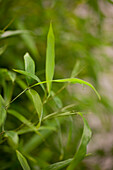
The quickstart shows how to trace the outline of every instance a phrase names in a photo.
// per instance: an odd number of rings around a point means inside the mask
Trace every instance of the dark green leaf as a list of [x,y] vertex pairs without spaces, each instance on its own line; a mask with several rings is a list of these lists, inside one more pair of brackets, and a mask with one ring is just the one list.
[[89,126],[86,120],[81,113],[78,113],[82,118],[84,122],[84,127],[83,132],[80,143],[79,147],[76,153],[75,154],[73,159],[71,163],[67,169],[68,170],[74,170],[78,164],[79,162],[80,164],[81,160],[83,160],[86,155],[87,146],[91,138],[92,133],[90,128],[89,127]]
[[9,109],[8,112],[8,113],[12,115],[18,119],[23,123],[29,127],[34,131],[37,133],[38,133],[38,131],[36,127],[22,115],[16,111],[14,110]]
[[4,124],[6,117],[6,113],[5,104],[4,100],[0,94],[0,126]]

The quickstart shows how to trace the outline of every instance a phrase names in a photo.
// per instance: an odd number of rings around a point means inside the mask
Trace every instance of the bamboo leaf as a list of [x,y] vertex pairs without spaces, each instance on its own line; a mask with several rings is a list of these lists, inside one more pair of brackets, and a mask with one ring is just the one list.
[[22,35],[21,33],[21,36],[23,40],[24,41],[26,46],[35,58],[37,59],[37,55],[39,58],[39,54],[37,46],[35,42],[34,38],[31,33],[33,32],[29,31],[26,31],[25,33],[26,28],[23,22],[18,21],[17,24],[17,29],[21,30],[23,33]]
[[5,131],[6,138],[7,136],[8,138],[8,142],[14,149],[17,148],[19,140],[19,138],[16,132],[12,131]]
[[[51,81],[53,78],[54,73],[55,61],[54,62],[55,58],[55,52],[54,48],[55,44],[54,35],[52,27],[52,25],[50,22],[50,26],[47,38],[47,43],[46,58],[46,79],[47,81]],[[47,82],[47,87],[48,93],[50,93],[51,87],[52,82]]]
[[74,170],[78,164],[79,162],[80,164],[81,160],[83,160],[86,155],[87,146],[91,138],[92,133],[90,128],[89,127],[89,126],[86,120],[83,116],[82,113],[78,113],[82,118],[84,122],[84,126],[83,133],[82,135],[80,144],[78,149],[74,156],[74,157],[71,163],[67,169],[68,170]]
[[16,79],[16,73],[12,72],[13,71],[8,71],[8,74],[10,78],[12,81],[13,83]]
[[42,102],[39,95],[35,90],[31,89],[29,91],[30,95],[31,94],[35,108],[38,114],[39,120],[39,122],[41,122],[43,111],[43,107]]
[[4,100],[0,94],[0,125],[1,127],[4,123],[6,118],[6,113],[5,104]]
[[19,34],[28,33],[28,31],[26,30],[12,30],[14,31],[10,30],[8,31],[3,32],[0,36],[0,39],[5,38],[12,36],[19,35]]
[[35,75],[31,73],[21,70],[12,69],[14,70],[12,71],[14,71],[21,74],[31,78],[37,81],[38,82],[40,82],[40,85],[44,91],[45,93],[45,87],[44,89],[43,83],[41,83],[40,79]]
[[67,159],[67,160],[59,162],[52,164],[42,170],[59,170],[66,167],[67,166],[71,163],[72,159]]
[[22,122],[23,123],[29,127],[34,131],[37,133],[38,133],[37,128],[29,121],[22,115],[16,111],[14,110],[8,109],[8,113],[12,115]]
[[[29,53],[27,53],[24,55],[25,67],[25,71],[32,74],[33,75],[35,75],[35,64],[33,60],[30,56]],[[33,83],[33,79],[32,78],[28,76],[26,79],[27,79],[28,86],[29,85]],[[39,79],[38,78],[38,80],[39,80]]]
[[[92,88],[95,92],[99,99],[100,101],[101,99],[101,98],[99,94],[92,84],[89,83],[89,82],[76,78],[68,78],[66,79],[62,79],[52,80],[49,82],[57,82],[55,83],[59,82],[57,83],[63,83],[67,82],[75,84],[78,83],[79,84],[86,85]],[[30,87],[32,87],[42,84],[47,83],[50,81],[46,82],[48,81],[42,81],[44,82],[40,82],[33,85]]]
[[17,149],[16,151],[17,157],[23,169],[24,170],[30,170],[30,168],[26,159]]
[[72,78],[76,77],[79,72],[80,67],[80,63],[81,62],[77,61],[74,66],[71,74],[71,78]]

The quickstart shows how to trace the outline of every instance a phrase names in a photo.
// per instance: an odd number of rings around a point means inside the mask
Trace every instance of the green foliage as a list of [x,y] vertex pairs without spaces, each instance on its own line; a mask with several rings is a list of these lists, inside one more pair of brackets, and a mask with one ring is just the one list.
[[[87,118],[89,112],[96,114],[101,121],[104,129],[104,125],[108,123],[110,128],[109,117],[113,110],[112,103],[109,99],[103,95],[101,102],[100,92],[102,92],[100,85],[103,80],[101,74],[109,71],[113,63],[111,58],[104,52],[104,48],[111,48],[113,36],[110,31],[106,31],[105,24],[108,16],[101,5],[105,3],[106,8],[112,4],[112,0],[98,2],[97,0],[93,1],[56,0],[52,1],[45,0],[36,2],[35,0],[31,1],[21,0],[16,3],[10,0],[5,1],[1,0],[0,3],[1,10],[0,11],[1,26],[0,35],[0,107],[0,168],[8,170],[23,169],[27,170],[31,169],[35,170],[40,169],[50,170],[67,169],[76,169],[80,170],[95,169],[96,165],[90,164],[85,161],[87,154],[87,146],[91,138],[91,130],[88,124]],[[94,135],[97,133],[92,127]],[[81,123],[80,115],[84,121]],[[17,159],[15,155],[17,153]],[[96,95],[92,92],[94,91]]]
[[[35,64],[33,60],[27,52],[24,57],[25,63],[25,71],[19,70],[13,70],[15,71],[22,74],[26,76],[27,82],[29,86],[31,84],[33,79],[37,80],[39,82],[35,84],[28,87],[13,99],[6,107],[7,108],[10,103],[12,103],[24,93],[28,90],[29,94],[30,95],[35,108],[38,115],[38,124],[35,126],[22,115],[16,111],[14,110],[8,109],[8,113],[14,116],[27,126],[33,130],[39,135],[41,134],[37,131],[41,125],[41,121],[44,121],[50,118],[66,116],[73,115],[73,113],[64,111],[65,112],[58,113],[56,112],[52,114],[50,114],[45,117],[43,117],[43,105],[41,99],[39,95],[35,90],[30,88],[38,85],[42,85],[47,82],[47,89],[50,95],[47,97],[46,102],[47,102],[51,94],[58,108],[61,108],[62,106],[60,99],[58,97],[54,97],[54,92],[50,93],[51,88],[51,84],[52,82],[61,83],[69,82],[70,83],[76,83],[88,85],[90,87],[94,90],[99,98],[100,100],[100,96],[94,87],[89,83],[80,79],[74,78],[62,79],[52,80],[54,71],[54,37],[52,29],[52,25],[50,23],[50,27],[48,35],[47,46],[46,68],[46,80],[48,81],[42,81],[42,83],[39,79],[35,74]],[[72,160],[70,165],[67,169],[74,169],[79,162],[85,157],[86,153],[86,148],[89,141],[91,137],[91,132],[90,130],[87,122],[81,113],[79,113],[82,117],[84,121],[84,127],[83,134],[81,139],[81,143],[79,147],[77,152]],[[10,145],[14,148],[17,148],[19,139],[17,133],[22,134],[30,131],[27,129],[22,128],[24,129],[20,131],[22,132],[6,131],[4,136],[8,137],[8,141]],[[51,165],[47,168],[45,169],[60,169],[67,166],[70,163],[70,159],[68,160]],[[19,151],[16,151],[18,159],[23,169],[30,169],[28,164],[26,160],[23,156]],[[1,125],[4,124],[4,123],[6,116],[5,104],[1,96]],[[59,132],[60,141],[60,145],[62,145],[62,143],[61,132]],[[11,80],[14,81],[14,76],[10,73]],[[75,67],[72,73],[72,78],[75,74]],[[57,123],[60,128],[60,124],[58,120],[57,119]],[[63,145],[61,149],[63,152]],[[48,129],[52,130],[52,127]],[[59,104],[60,101],[60,106]],[[47,129],[49,128],[44,128]]]

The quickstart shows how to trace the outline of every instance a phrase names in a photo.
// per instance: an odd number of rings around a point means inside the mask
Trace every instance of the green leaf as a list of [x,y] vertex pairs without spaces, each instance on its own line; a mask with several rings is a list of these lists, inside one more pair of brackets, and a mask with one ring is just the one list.
[[63,104],[60,98],[58,96],[57,97],[53,91],[51,91],[51,95],[55,103],[58,108],[62,108],[63,106]]
[[7,47],[7,45],[2,46],[4,47],[0,47],[0,55],[2,55],[6,49]]
[[75,83],[73,84],[77,83],[89,86],[90,87],[94,90],[100,100],[101,98],[99,94],[96,89],[95,89],[93,85],[92,86],[89,82],[76,78],[68,78],[70,79],[65,79],[53,80],[53,82],[66,82]]
[[[54,62],[55,58],[55,52],[54,48],[55,44],[54,36],[51,22],[50,25],[50,26],[47,38],[47,43],[46,58],[46,79],[47,81],[51,81],[53,78],[54,73],[55,61]],[[47,82],[47,87],[48,93],[50,93],[51,87],[52,82]]]
[[[18,73],[22,74],[35,80],[38,82],[41,82],[39,78],[35,75],[31,73],[21,70],[18,70],[14,69],[12,70]],[[42,83],[40,83],[40,85],[44,91],[45,93],[45,89]]]
[[19,140],[19,138],[16,132],[12,131],[5,131],[6,137],[8,137],[8,141],[10,145],[14,148],[17,148]]
[[16,111],[14,110],[8,109],[8,113],[12,115],[18,119],[23,123],[29,127],[38,134],[39,134],[38,131],[38,129],[29,121],[22,115]]
[[23,169],[24,170],[30,170],[30,168],[26,159],[17,149],[16,151],[17,157]]
[[39,58],[39,54],[37,46],[35,42],[34,38],[31,33],[33,32],[29,31],[25,31],[26,29],[26,28],[23,22],[18,21],[17,24],[17,28],[21,30],[23,33],[22,35],[21,33],[21,36],[23,40],[25,43],[25,44],[36,59],[37,59],[37,55]]
[[78,60],[75,64],[71,74],[71,78],[72,78],[76,77],[79,72],[80,66],[80,62]]
[[64,168],[70,164],[73,159],[67,159],[67,160],[59,162],[52,164],[42,170],[59,170],[63,168]]
[[81,160],[83,160],[86,155],[87,146],[91,138],[92,133],[90,128],[89,127],[89,126],[86,120],[83,116],[82,113],[78,113],[82,118],[84,122],[84,126],[83,133],[81,139],[81,141],[78,149],[74,156],[74,157],[71,163],[67,169],[68,170],[74,170],[75,168],[78,164],[79,162],[80,164]]
[[29,32],[26,30],[14,30],[12,31],[11,29],[10,31],[6,31],[4,32],[0,35],[0,39],[5,38],[12,36],[18,35],[21,34]]
[[39,120],[39,122],[41,122],[43,111],[43,107],[42,102],[39,95],[35,90],[31,89],[29,91],[30,95],[31,94],[35,108],[38,114]]
[[13,83],[15,81],[16,77],[16,73],[12,72],[13,71],[8,71],[8,74]]
[[[34,75],[35,75],[35,64],[33,60],[30,56],[29,53],[27,53],[24,55],[25,67],[25,71],[30,73]],[[27,77],[26,80],[27,78],[27,82],[29,85],[33,83],[33,81],[31,77]]]
[[[62,79],[52,80],[49,82],[54,82],[58,83],[56,82],[61,83],[69,82],[74,84],[78,83],[79,84],[86,85],[90,87],[94,90],[100,100],[101,98],[99,94],[96,89],[95,89],[93,85],[92,86],[89,82],[76,78],[68,78],[66,79]],[[47,81],[42,81],[44,82],[40,82],[33,85],[30,87],[34,87],[41,84],[47,83]]]
[[4,100],[0,94],[0,125],[1,127],[4,123],[6,118],[6,113],[5,104]]

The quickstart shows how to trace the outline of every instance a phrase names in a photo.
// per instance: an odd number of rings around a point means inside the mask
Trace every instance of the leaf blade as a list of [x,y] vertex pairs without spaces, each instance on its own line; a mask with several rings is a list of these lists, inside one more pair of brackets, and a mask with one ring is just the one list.
[[8,137],[8,141],[9,143],[14,149],[17,148],[19,142],[19,138],[16,132],[12,131],[5,131],[6,136]]
[[63,168],[64,168],[69,165],[72,160],[72,158],[71,158],[69,159],[68,159],[64,161],[59,162],[52,164],[42,170],[59,170]]
[[[25,67],[25,71],[30,73],[34,75],[35,75],[35,65],[34,60],[30,57],[29,53],[26,53],[24,56]],[[27,82],[29,85],[32,84],[33,81],[31,77],[27,77],[26,80],[27,78]]]
[[17,150],[16,151],[17,157],[23,169],[24,170],[30,170],[30,168],[27,161],[23,155]]
[[88,124],[86,120],[83,116],[82,113],[79,112],[78,114],[82,117],[84,124],[83,134],[82,135],[80,144],[78,149],[74,156],[74,157],[71,163],[68,167],[67,170],[74,170],[75,168],[78,164],[78,162],[79,164],[81,160],[83,160],[86,155],[86,152],[87,146],[91,138],[92,134],[91,129],[90,129]]
[[30,77],[38,82],[39,82],[41,83],[39,83],[42,88],[44,91],[45,93],[45,87],[44,89],[43,82],[42,84],[39,78],[35,75],[31,73],[27,72],[23,70],[18,70],[14,69],[12,70],[23,75]]
[[30,95],[31,94],[35,108],[39,118],[39,122],[41,122],[43,111],[43,107],[42,102],[39,95],[35,90],[31,89],[29,91]]
[[32,131],[36,131],[34,132],[39,133],[37,131],[38,129],[28,120],[22,115],[16,111],[11,109],[8,109],[8,113],[12,115],[18,119],[23,123],[32,129],[34,130]]
[[5,104],[4,100],[0,94],[0,125],[1,127],[4,123],[6,118],[6,113]]
[[[46,79],[47,81],[51,81],[53,78],[54,73],[55,61],[54,62],[55,58],[55,52],[54,48],[55,44],[54,35],[52,27],[52,25],[50,22],[50,26],[47,38],[47,43],[46,58]],[[52,82],[47,82],[47,87],[48,93],[50,93],[51,87]]]

